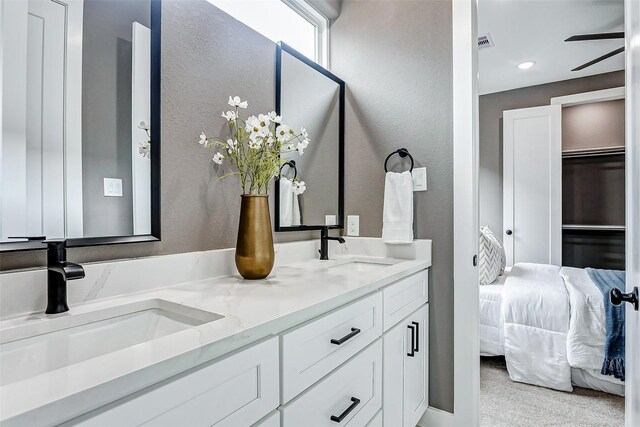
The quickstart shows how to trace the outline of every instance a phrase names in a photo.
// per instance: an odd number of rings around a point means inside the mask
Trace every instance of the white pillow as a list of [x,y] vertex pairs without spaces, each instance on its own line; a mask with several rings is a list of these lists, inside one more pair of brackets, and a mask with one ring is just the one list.
[[481,285],[487,285],[493,283],[504,271],[506,263],[506,256],[503,245],[496,235],[490,230],[488,226],[484,226],[480,228],[479,251],[479,280]]

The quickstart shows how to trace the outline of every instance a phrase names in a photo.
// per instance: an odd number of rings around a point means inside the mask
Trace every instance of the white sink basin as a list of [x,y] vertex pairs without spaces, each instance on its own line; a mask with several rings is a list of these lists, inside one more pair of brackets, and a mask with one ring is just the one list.
[[152,299],[84,313],[60,315],[53,318],[34,320],[34,323],[6,329],[0,331],[0,386],[2,386],[139,344],[146,342],[199,325],[221,319],[224,316],[159,299]]
[[368,272],[378,271],[388,267],[397,263],[397,261],[390,260],[386,259],[374,260],[368,260],[356,259],[342,262],[338,261],[333,265],[328,267],[331,269],[342,270],[346,271],[367,273]]

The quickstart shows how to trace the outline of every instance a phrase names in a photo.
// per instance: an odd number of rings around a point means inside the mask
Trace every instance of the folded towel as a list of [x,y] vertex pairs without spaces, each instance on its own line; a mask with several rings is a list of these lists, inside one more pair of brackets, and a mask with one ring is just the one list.
[[[293,212],[293,200],[296,195],[292,192],[292,181],[285,177],[281,177],[279,182],[280,194],[280,199],[279,203],[280,207],[280,226],[292,226],[293,224],[294,213]],[[299,220],[299,213],[298,218]]]
[[601,374],[606,375],[611,375],[618,379],[624,381],[625,377],[625,305],[615,306],[611,303],[609,294],[612,288],[618,288],[625,291],[625,271],[585,268],[590,278],[602,293],[604,302],[606,335],[604,362],[601,370]]
[[406,171],[401,173],[389,172],[386,173],[384,194],[383,223],[382,238],[385,243],[392,244],[404,244],[413,242],[413,185],[411,173]]
[[297,226],[301,225],[301,215],[299,199],[300,195],[298,195],[294,193],[292,193],[292,221],[291,225],[293,226]]

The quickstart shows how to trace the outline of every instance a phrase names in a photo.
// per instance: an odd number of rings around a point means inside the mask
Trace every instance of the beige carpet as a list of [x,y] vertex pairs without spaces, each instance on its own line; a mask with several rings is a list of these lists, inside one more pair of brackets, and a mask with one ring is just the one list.
[[480,423],[481,427],[550,426],[583,426],[587,427],[624,426],[624,398],[588,389],[574,387],[574,391],[570,393],[562,392],[511,381],[508,376],[504,358],[483,358],[481,360],[480,413]]

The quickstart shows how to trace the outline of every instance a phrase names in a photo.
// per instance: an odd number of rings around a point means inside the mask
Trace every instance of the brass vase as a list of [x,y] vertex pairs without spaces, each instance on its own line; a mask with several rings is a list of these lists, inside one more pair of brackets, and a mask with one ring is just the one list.
[[272,270],[275,258],[268,199],[268,195],[242,195],[240,217],[235,258],[237,268],[242,277],[250,280],[265,279]]

